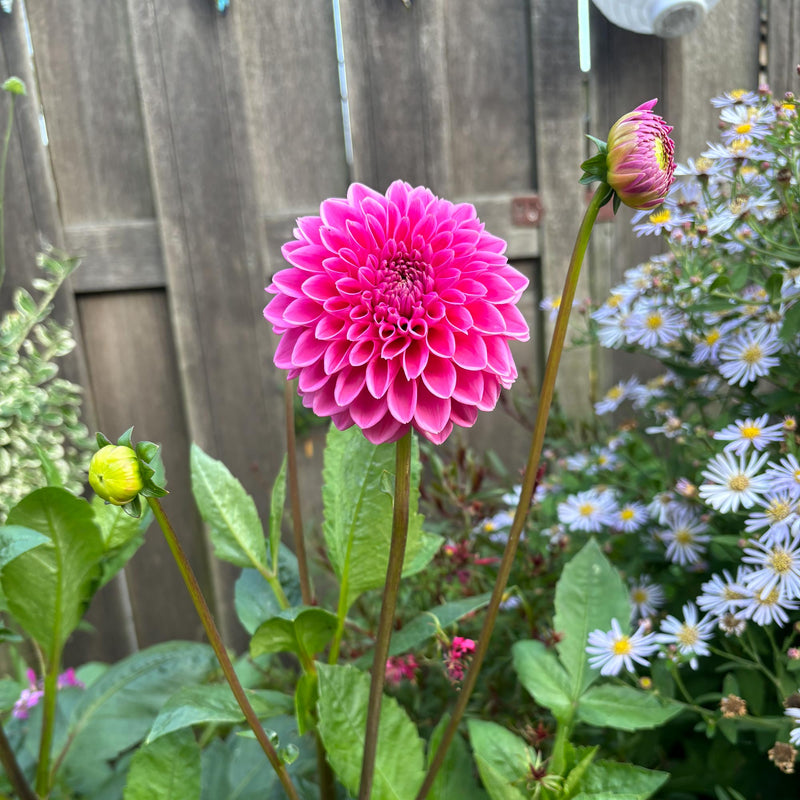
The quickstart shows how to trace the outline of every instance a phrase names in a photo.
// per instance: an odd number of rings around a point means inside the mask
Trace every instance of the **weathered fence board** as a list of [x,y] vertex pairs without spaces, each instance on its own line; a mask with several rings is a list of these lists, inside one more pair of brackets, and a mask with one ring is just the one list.
[[796,96],[800,93],[800,78],[797,71],[800,64],[800,0],[768,0],[768,27],[767,31],[768,47],[768,81],[773,90],[779,95],[792,90]]

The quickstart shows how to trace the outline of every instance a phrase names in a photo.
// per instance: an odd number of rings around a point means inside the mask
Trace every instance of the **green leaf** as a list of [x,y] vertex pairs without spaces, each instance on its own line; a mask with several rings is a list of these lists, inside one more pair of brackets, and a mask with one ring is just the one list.
[[[387,567],[392,525],[392,499],[381,490],[383,472],[395,473],[395,448],[394,444],[372,445],[355,426],[343,432],[331,427],[328,434],[323,469],[324,536],[333,569],[342,586],[347,609],[361,592],[383,586]],[[421,470],[418,443],[415,438],[412,445],[411,488],[409,527],[403,575],[409,575],[424,569],[440,546],[440,538],[422,531],[422,517],[418,512],[418,489]]]
[[209,532],[217,557],[241,567],[254,567],[263,571],[267,569],[266,546],[263,530],[254,501],[241,484],[221,462],[205,454],[196,444],[192,444],[190,457],[192,489],[200,514],[209,526]]
[[616,618],[622,626],[628,625],[631,611],[628,593],[617,571],[603,555],[595,540],[591,539],[564,568],[556,587],[554,626],[563,637],[557,646],[562,663],[571,677],[570,692],[575,701],[599,674],[599,670],[590,668],[585,648],[588,641],[588,634],[595,629],[610,630],[611,618]]
[[[351,666],[333,666],[318,664],[319,686],[319,731],[330,762],[338,778],[354,796],[358,793],[363,753],[367,706],[370,682],[369,677]],[[382,699],[373,786],[371,800],[407,800],[414,797],[421,786],[424,776],[424,758],[423,743],[407,714],[393,698],[384,695]]]
[[50,541],[48,537],[33,529],[17,525],[0,526],[0,570],[17,557],[30,550]]
[[147,735],[159,713],[170,697],[183,687],[204,682],[219,668],[211,646],[198,643],[182,642],[169,642],[157,645],[129,656],[111,667],[84,691],[69,720],[65,768],[79,770],[87,762],[113,759],[139,742]]
[[50,540],[20,555],[4,567],[0,579],[10,612],[17,622],[43,649],[48,660],[58,657],[64,643],[77,625],[96,587],[99,576],[99,561],[103,552],[101,535],[88,502],[63,489],[48,487],[33,491],[9,512],[8,523],[31,529],[45,535]]
[[538,704],[550,709],[559,722],[563,722],[571,715],[572,705],[570,678],[554,651],[547,649],[542,642],[535,640],[517,642],[512,648],[514,668],[523,686]]
[[786,312],[779,336],[784,342],[791,342],[800,332],[800,302],[797,302],[789,308]]
[[318,607],[298,606],[285,609],[261,624],[251,639],[250,646],[251,656],[256,657],[265,653],[286,652],[295,653],[303,659],[307,659],[324,649],[332,637],[337,625],[337,615]]
[[318,699],[318,682],[317,677],[314,673],[303,672],[298,679],[295,691],[294,706],[298,729],[301,735],[316,728],[316,707]]
[[272,571],[276,572],[278,568],[281,537],[281,530],[286,493],[286,475],[287,459],[285,455],[281,467],[273,485],[271,497],[270,512],[269,542]]
[[[271,587],[264,577],[256,569],[244,569],[236,582],[234,600],[237,616],[247,632],[252,635],[262,622],[276,615],[281,611],[281,607]],[[301,594],[296,556],[285,545],[281,544],[278,578],[290,604],[293,606],[301,604]]]
[[[486,800],[486,794],[478,785],[474,775],[474,769],[465,740],[457,733],[445,755],[444,760],[428,795],[429,800]],[[428,749],[427,767],[429,766],[437,750],[450,718],[446,714],[432,733]]]
[[574,796],[583,778],[594,759],[599,748],[598,745],[587,749],[585,753],[580,754],[576,751],[573,751],[578,757],[577,763],[570,769],[563,784],[562,791],[559,800],[568,800]]
[[[145,741],[149,743],[167,734],[193,725],[211,723],[238,723],[244,720],[244,716],[228,684],[209,684],[207,685],[191,685],[183,687],[170,697],[158,714]],[[291,696],[276,691],[266,690],[246,690],[246,694],[258,717],[262,719],[293,711],[293,704]]]
[[523,791],[531,762],[531,751],[523,740],[496,723],[472,719],[468,723],[469,734],[474,755],[482,781],[492,800],[527,800],[528,794]]
[[187,730],[175,732],[141,748],[133,756],[124,793],[123,800],[199,800],[201,791],[201,759],[200,748],[191,732]]
[[642,691],[631,687],[606,684],[589,688],[580,698],[578,706],[578,718],[589,724],[629,731],[653,728],[662,725],[682,711],[684,706],[674,701],[661,700],[655,694]]
[[665,783],[669,776],[666,772],[650,770],[630,764],[606,761],[598,761],[588,768],[580,785],[581,792],[573,800],[647,800]]
[[54,487],[64,488],[62,479],[54,462],[48,455],[43,448],[38,445],[34,445],[35,452],[40,462],[47,486]]

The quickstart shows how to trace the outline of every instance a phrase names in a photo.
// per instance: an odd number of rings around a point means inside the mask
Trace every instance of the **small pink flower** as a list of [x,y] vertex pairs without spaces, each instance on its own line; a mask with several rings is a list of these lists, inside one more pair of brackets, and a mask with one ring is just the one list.
[[469,658],[474,651],[476,645],[474,640],[457,636],[455,636],[445,657],[445,665],[448,677],[454,683],[460,682],[463,678],[465,670],[469,663]]
[[787,650],[787,655],[789,659],[794,660],[800,660],[800,648],[792,647]]
[[18,719],[27,719],[29,715],[29,710],[37,705],[43,695],[43,691],[39,688],[34,671],[29,669],[26,674],[29,684],[27,688],[23,689],[13,708],[12,716]]
[[387,658],[385,676],[386,682],[392,685],[399,685],[404,679],[415,685],[416,681],[416,672],[418,665],[413,654],[405,656],[398,656]]
[[624,115],[612,126],[608,136],[607,169],[606,181],[624,204],[636,209],[649,209],[660,205],[666,196],[673,179],[674,168],[674,144],[668,134],[673,130],[662,118],[651,111],[658,101],[654,99],[638,106],[635,110]]
[[394,442],[412,428],[434,443],[444,442],[455,425],[471,427],[480,411],[494,408],[501,389],[510,387],[518,374],[508,345],[511,340],[527,341],[530,328],[516,306],[529,281],[507,263],[504,241],[486,232],[472,205],[449,203],[425,189],[396,180],[383,195],[360,184],[353,184],[344,199],[328,199],[321,204],[320,215],[299,218],[294,239],[281,249],[290,267],[277,273],[267,291],[274,295],[263,313],[280,339],[273,361],[292,378],[298,378],[303,403],[319,416],[329,416],[340,430],[357,424],[372,443]]
[[69,668],[58,677],[57,685],[60,690],[67,687],[86,688],[84,683],[76,677],[74,668]]

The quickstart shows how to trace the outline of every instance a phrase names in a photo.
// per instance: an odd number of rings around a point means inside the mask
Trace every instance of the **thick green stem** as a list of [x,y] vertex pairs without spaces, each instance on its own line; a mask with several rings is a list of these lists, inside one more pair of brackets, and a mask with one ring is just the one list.
[[298,569],[302,600],[304,605],[312,605],[313,599],[311,588],[303,530],[296,451],[294,409],[294,399],[293,382],[287,381],[285,388],[285,411],[286,421],[288,482],[296,559],[298,563]]
[[555,387],[555,383],[581,267],[595,219],[611,188],[602,182],[595,192],[584,215],[569,264],[542,383],[529,456],[522,484],[519,502],[498,572],[496,581],[470,667],[464,679],[453,713],[416,799],[423,800],[430,790],[460,723],[477,680],[512,567],[518,544],[535,488],[548,417]]
[[0,155],[0,289],[3,285],[6,270],[5,257],[4,216],[5,180],[6,167],[11,136],[13,131],[14,107],[15,99],[13,94],[10,94],[9,113],[2,151]]
[[320,793],[320,800],[335,800],[336,794],[335,781],[333,771],[327,760],[324,745],[318,732],[315,732],[316,751],[317,761],[317,769]]
[[229,685],[249,725],[281,782],[287,796],[292,800],[299,800],[299,796],[284,765],[266,734],[240,683],[194,573],[171,525],[160,503],[156,498],[148,497],[147,500],[160,526],[190,594],[207,636]]
[[38,800],[27,780],[19,765],[0,721],[0,763],[3,767],[6,775],[14,790],[21,800]]
[[396,443],[396,469],[391,544],[385,585],[374,654],[367,713],[364,750],[358,800],[370,800],[371,795],[377,749],[380,712],[385,676],[385,668],[393,626],[398,592],[401,578],[407,538],[409,518],[410,476],[412,434],[410,431]]
[[47,797],[50,791],[51,783],[51,754],[55,721],[58,686],[58,678],[61,656],[61,647],[56,640],[52,648],[44,677],[44,684],[42,724],[39,753],[36,775],[35,786],[37,794],[41,797]]

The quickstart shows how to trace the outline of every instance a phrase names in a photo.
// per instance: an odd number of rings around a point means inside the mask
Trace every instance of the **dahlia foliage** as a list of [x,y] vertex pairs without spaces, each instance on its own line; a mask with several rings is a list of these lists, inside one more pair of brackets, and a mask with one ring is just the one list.
[[372,443],[395,442],[412,428],[434,443],[444,442],[456,424],[467,428],[475,423],[479,410],[493,410],[501,389],[511,387],[517,373],[508,342],[529,340],[529,327],[516,305],[529,281],[506,261],[504,241],[486,232],[473,206],[441,200],[428,190],[396,180],[383,195],[361,184],[353,184],[344,199],[328,199],[321,204],[320,215],[299,218],[294,240],[284,245],[282,253],[291,266],[277,273],[267,291],[274,295],[263,312],[280,338],[274,363],[298,381],[303,404],[319,416],[330,416],[339,430],[357,424]]

